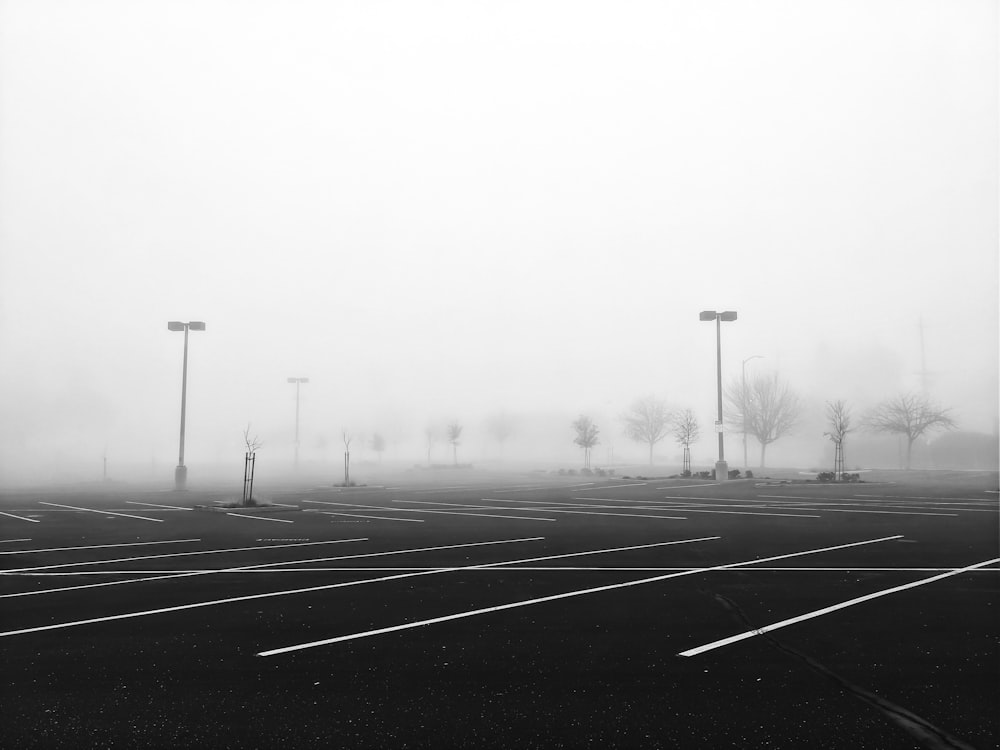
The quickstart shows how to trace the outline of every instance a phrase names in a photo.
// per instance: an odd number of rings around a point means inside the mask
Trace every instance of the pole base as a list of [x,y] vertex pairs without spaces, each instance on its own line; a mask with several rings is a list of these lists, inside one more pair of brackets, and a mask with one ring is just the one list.
[[187,467],[183,465],[178,465],[175,469],[175,490],[180,491],[186,489],[187,473]]
[[728,480],[728,463],[725,461],[718,461],[715,465],[715,479],[718,481]]

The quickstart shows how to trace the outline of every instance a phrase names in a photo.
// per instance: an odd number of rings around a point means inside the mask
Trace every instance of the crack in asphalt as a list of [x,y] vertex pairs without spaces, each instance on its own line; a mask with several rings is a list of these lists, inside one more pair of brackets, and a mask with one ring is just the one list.
[[[976,750],[973,746],[908,710],[844,678],[806,654],[783,643],[769,633],[759,634],[774,648],[801,661],[813,671],[833,681],[845,691],[877,709],[892,723],[896,725],[929,750]],[[732,600],[720,594],[712,593],[713,598],[751,630],[756,628],[744,611]]]

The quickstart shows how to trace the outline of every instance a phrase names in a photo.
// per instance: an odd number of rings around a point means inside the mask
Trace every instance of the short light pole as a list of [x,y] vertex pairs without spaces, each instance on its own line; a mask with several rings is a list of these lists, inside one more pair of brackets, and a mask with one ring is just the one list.
[[746,363],[754,359],[763,358],[763,355],[752,355],[742,361],[741,388],[741,404],[743,428],[742,432],[743,458],[744,474],[748,468],[747,445],[747,408],[748,402],[746,388]]
[[721,355],[721,321],[731,322],[737,320],[737,313],[733,311],[718,312],[714,311],[702,311],[699,316],[700,321],[715,321],[717,325],[717,399],[718,415],[716,423],[716,428],[718,435],[718,451],[719,457],[715,467],[716,481],[728,480],[728,466],[725,460],[724,451],[722,380]]
[[179,455],[178,464],[175,470],[175,490],[184,490],[186,486],[187,469],[184,463],[184,453],[186,405],[188,347],[188,330],[204,331],[206,327],[204,322],[194,321],[185,323],[172,321],[168,323],[168,331],[184,331],[181,407],[179,449]]
[[309,382],[309,378],[299,377],[300,378],[290,377],[286,379],[288,383],[294,383],[296,386],[296,399],[295,422],[295,433],[294,464],[297,469],[299,460],[299,407],[300,385]]

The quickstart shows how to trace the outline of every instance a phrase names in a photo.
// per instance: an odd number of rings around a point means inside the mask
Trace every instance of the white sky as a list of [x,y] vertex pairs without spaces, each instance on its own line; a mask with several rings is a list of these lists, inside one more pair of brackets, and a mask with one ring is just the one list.
[[921,383],[920,319],[931,395],[954,409],[962,428],[993,432],[997,411],[998,289],[998,5],[991,0],[569,2],[277,1],[0,0],[0,472],[44,464],[54,455],[115,455],[170,466],[176,446],[182,336],[166,331],[167,320],[205,320],[209,330],[191,336],[188,460],[236,448],[247,421],[282,451],[289,443],[295,393],[285,377],[303,374],[303,445],[336,438],[342,427],[393,432],[418,448],[426,421],[464,420],[471,441],[482,415],[497,411],[604,415],[604,423],[646,392],[695,409],[707,434],[714,415],[714,331],[696,318],[701,309],[736,309],[741,318],[723,329],[724,370],[775,369],[815,405],[844,396],[859,410]]

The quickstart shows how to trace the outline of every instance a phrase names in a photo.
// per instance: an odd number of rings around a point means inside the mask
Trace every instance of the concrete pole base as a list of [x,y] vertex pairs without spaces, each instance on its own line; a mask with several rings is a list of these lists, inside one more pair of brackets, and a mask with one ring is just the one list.
[[186,490],[187,471],[187,467],[183,465],[178,465],[175,469],[175,490]]
[[728,465],[726,461],[718,461],[715,465],[715,478],[717,481],[728,480]]

